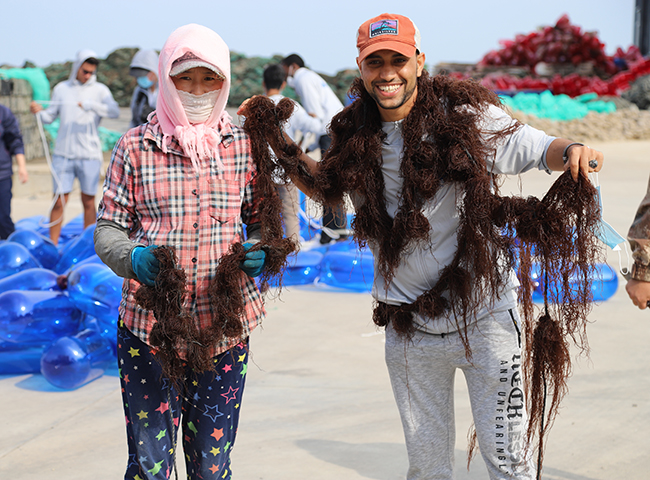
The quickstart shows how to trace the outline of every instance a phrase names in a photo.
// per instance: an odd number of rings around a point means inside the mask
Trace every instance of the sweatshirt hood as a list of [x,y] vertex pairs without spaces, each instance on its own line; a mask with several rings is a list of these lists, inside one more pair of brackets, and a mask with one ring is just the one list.
[[[172,33],[161,50],[158,69],[159,91],[156,112],[163,134],[163,150],[174,136],[182,147],[186,155],[190,157],[198,174],[198,158],[209,157],[215,158],[220,168],[224,169],[217,151],[221,138],[221,129],[232,120],[225,110],[229,94],[231,78],[230,71],[230,53],[228,47],[218,34],[206,27],[194,23],[179,28]],[[189,52],[202,60],[217,67],[226,76],[212,112],[206,122],[199,124],[190,124],[170,74],[173,62]]]
[[[85,49],[78,52],[74,61],[71,72],[69,78],[70,81],[76,82],[77,74],[81,66],[87,59],[92,58],[98,59],[97,54],[93,51],[89,49]],[[84,85],[96,82],[96,74],[93,74],[90,78]]]
[[159,55],[155,50],[140,50],[135,53],[130,65],[130,69],[140,69],[150,71],[158,75]]

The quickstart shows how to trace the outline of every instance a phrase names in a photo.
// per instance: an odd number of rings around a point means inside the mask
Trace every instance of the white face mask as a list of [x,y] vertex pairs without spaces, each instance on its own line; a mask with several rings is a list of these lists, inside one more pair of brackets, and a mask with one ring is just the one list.
[[177,90],[181,103],[184,109],[189,122],[193,124],[197,124],[204,123],[210,116],[214,108],[217,99],[220,93],[220,89],[219,89],[200,95],[195,95],[181,90]]

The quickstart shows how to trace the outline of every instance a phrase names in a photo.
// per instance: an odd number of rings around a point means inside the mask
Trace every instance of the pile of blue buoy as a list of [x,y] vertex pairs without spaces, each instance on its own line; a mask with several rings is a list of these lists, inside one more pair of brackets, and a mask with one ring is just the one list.
[[49,383],[64,390],[77,388],[103,375],[108,367],[115,366],[118,310],[123,281],[101,262],[95,253],[93,239],[94,225],[84,229],[81,215],[62,228],[59,247],[55,246],[48,237],[47,230],[39,226],[46,220],[39,216],[22,220],[16,223],[16,230],[5,240],[0,242],[0,374],[42,373]]
[[[55,246],[48,237],[48,231],[39,225],[47,220],[38,215],[16,222],[16,231],[6,240],[0,241],[0,375],[41,373],[50,384],[62,389],[75,389],[103,375],[107,369],[116,366],[117,323],[123,280],[102,263],[95,253],[93,239],[94,225],[84,229],[80,215],[62,228],[59,246]],[[371,292],[374,278],[373,255],[367,247],[360,248],[351,238],[324,246],[317,243],[315,226],[303,224],[302,238],[310,238],[298,253],[291,256],[282,279],[282,286],[299,286],[328,291]],[[618,276],[611,267],[602,263],[595,272],[592,291],[594,301],[604,301],[614,295],[618,286]],[[561,301],[561,293],[556,285],[545,286],[536,265],[531,274],[534,285],[533,300],[542,303],[544,288],[551,292],[551,301]]]

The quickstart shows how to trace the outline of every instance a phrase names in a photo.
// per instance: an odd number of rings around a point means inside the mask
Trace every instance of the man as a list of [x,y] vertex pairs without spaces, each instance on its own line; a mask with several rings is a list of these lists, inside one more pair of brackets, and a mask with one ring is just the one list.
[[158,84],[157,71],[159,58],[155,50],[139,50],[134,56],[130,65],[129,74],[137,79],[137,85],[134,90],[130,104],[132,115],[130,126],[132,128],[147,122],[149,114],[155,110],[158,93]]
[[79,180],[84,214],[84,228],[95,223],[96,212],[95,205],[95,197],[98,186],[103,159],[101,143],[98,133],[98,127],[102,117],[117,118],[119,114],[119,108],[107,86],[96,81],[96,72],[99,62],[95,53],[89,50],[83,50],[78,53],[73,65],[69,79],[56,85],[53,90],[50,105],[46,110],[36,102],[31,103],[30,110],[39,116],[42,122],[48,124],[59,118],[60,124],[52,158],[53,186],[55,201],[50,214],[50,237],[54,243],[58,244],[62,223],[65,204],[72,189],[75,177]]
[[14,224],[11,218],[12,178],[13,171],[12,160],[12,156],[15,157],[18,168],[18,173],[21,183],[26,183],[28,180],[24,150],[23,140],[17,120],[9,108],[0,104],[0,240],[6,239],[14,230]]
[[[317,134],[319,148],[322,155],[326,152],[332,142],[327,130],[333,116],[343,109],[342,103],[326,82],[317,74],[311,70],[306,68],[303,60],[298,54],[291,54],[283,59],[281,63],[288,78],[287,82],[297,93],[303,106],[308,113],[316,117],[320,122],[320,128]],[[347,219],[344,207],[340,205],[334,208],[324,204],[322,223],[324,228],[321,233],[320,244],[328,244],[333,240],[339,240],[347,238],[346,228]]]
[[[401,15],[383,14],[362,24],[357,35],[359,77],[350,89],[358,99],[332,120],[332,145],[319,164],[300,154],[314,177],[302,173],[288,162],[283,165],[299,188],[325,202],[335,203],[348,192],[355,207],[355,237],[371,246],[376,266],[372,295],[377,301],[373,321],[386,329],[386,362],[403,425],[409,460],[408,480],[453,479],[455,438],[453,395],[456,369],[462,369],[467,381],[478,442],[491,479],[532,479],[534,474],[526,444],[527,419],[522,382],[520,321],[517,306],[517,281],[513,271],[512,242],[506,241],[501,228],[519,221],[520,215],[508,213],[511,205],[524,206],[520,201],[497,196],[493,174],[518,174],[534,168],[547,171],[570,170],[571,176],[561,178],[573,186],[588,185],[587,172],[601,170],[604,155],[592,149],[518,124],[506,114],[495,94],[471,82],[458,82],[445,76],[431,77],[424,71],[425,55],[420,50],[420,33],[412,21]],[[544,228],[549,221],[565,226],[562,214],[536,221],[534,211],[528,216],[535,227],[527,231],[529,238],[548,240]],[[590,218],[595,225],[598,211],[595,190],[590,198]],[[276,149],[281,148],[270,134],[267,138]]]
[[[278,185],[278,191],[282,201],[282,212],[286,237],[293,237],[296,241],[300,241],[300,227],[297,215],[299,204],[297,188],[291,183]],[[295,141],[300,133],[303,139],[312,133],[320,136],[321,123],[317,118],[312,116],[299,104],[295,102],[295,108],[291,117],[284,126],[284,130],[291,139]],[[280,64],[271,64],[264,69],[263,76],[263,85],[264,93],[276,104],[284,97],[281,93],[286,86],[286,74]]]
[[627,283],[626,290],[634,305],[641,309],[645,309],[648,305],[650,301],[650,186],[650,182],[647,191],[637,210],[634,220],[628,232],[628,237],[632,250],[632,254],[634,261],[630,278]]

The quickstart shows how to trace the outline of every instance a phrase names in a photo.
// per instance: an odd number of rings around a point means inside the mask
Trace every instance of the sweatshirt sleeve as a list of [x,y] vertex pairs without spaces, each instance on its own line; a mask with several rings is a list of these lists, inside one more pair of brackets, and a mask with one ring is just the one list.
[[[544,132],[527,125],[521,125],[515,132],[497,141],[495,157],[489,161],[488,167],[491,172],[498,174],[517,175],[535,168],[551,173],[546,162],[546,153],[549,146],[556,137],[550,136]],[[490,104],[479,126],[485,139],[489,141],[494,133],[513,125],[515,120],[499,107]]]
[[310,132],[318,135],[321,129],[321,121],[317,118],[310,116],[304,108],[297,103],[294,112],[289,120],[290,129],[293,134],[297,131],[301,131],[303,135]]
[[120,113],[119,106],[113,97],[109,89],[106,86],[101,97],[101,101],[93,100],[84,100],[82,103],[84,110],[91,110],[101,117],[118,118]]
[[3,123],[3,140],[6,148],[10,155],[14,156],[18,154],[24,154],[24,145],[18,122],[15,116],[7,108],[7,115],[3,117],[2,121]]
[[94,237],[95,250],[100,259],[116,274],[121,277],[128,279],[137,279],[133,271],[131,259],[131,251],[138,246],[146,246],[143,244],[134,242],[129,239],[127,230],[116,223],[109,220],[99,219],[95,228]]
[[49,124],[58,118],[60,112],[61,102],[61,97],[57,85],[53,90],[49,106],[45,109],[37,113],[41,120],[45,124]]
[[300,98],[302,105],[307,112],[315,114],[322,126],[324,122],[329,122],[329,119],[325,119],[325,112],[321,104],[320,99],[321,94],[320,87],[320,83],[324,81],[315,72],[305,72],[300,79],[295,82],[295,87],[294,87]]

